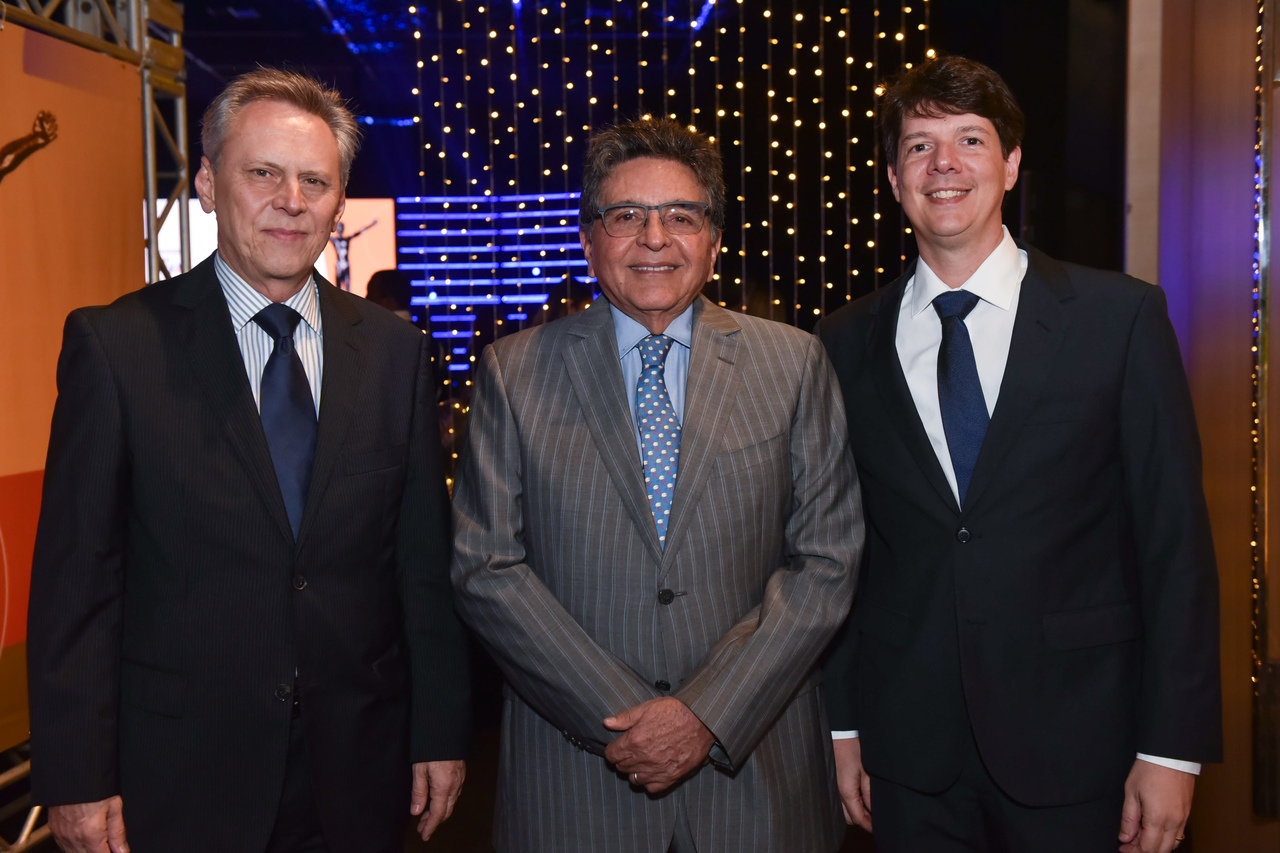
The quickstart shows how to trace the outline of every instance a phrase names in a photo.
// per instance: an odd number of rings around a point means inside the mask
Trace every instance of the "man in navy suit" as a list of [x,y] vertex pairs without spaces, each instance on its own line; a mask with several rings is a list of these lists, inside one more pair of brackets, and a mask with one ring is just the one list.
[[1024,117],[1003,80],[989,68],[958,56],[919,65],[885,92],[881,132],[890,183],[914,229],[920,256],[897,281],[834,313],[818,326],[846,398],[851,443],[863,488],[868,539],[853,613],[831,650],[825,673],[840,788],[848,821],[874,830],[880,853],[899,851],[1169,851],[1181,840],[1201,762],[1221,760],[1216,571],[1201,481],[1199,442],[1187,384],[1161,289],[1121,275],[1060,263],[1013,239],[1001,222],[1001,201],[1017,180]]
[[464,636],[451,608],[448,503],[442,472],[429,339],[392,313],[325,283],[312,269],[344,207],[346,182],[358,140],[357,125],[338,94],[301,75],[262,68],[234,80],[205,114],[197,189],[204,210],[217,213],[218,252],[190,272],[101,306],[74,311],[66,324],[31,585],[29,647],[34,802],[49,805],[52,833],[67,851],[186,853],[402,850],[406,809],[420,815],[424,837],[448,815],[463,780],[469,710]]

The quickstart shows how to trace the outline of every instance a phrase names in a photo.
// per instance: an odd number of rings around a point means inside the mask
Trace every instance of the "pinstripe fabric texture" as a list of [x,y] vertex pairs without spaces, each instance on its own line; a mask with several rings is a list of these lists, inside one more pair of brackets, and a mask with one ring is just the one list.
[[[255,406],[261,407],[260,390],[262,373],[275,345],[270,336],[252,318],[271,303],[263,294],[254,289],[238,275],[215,252],[214,269],[228,306],[237,343],[243,358]],[[294,345],[307,376],[318,417],[323,374],[323,333],[316,285],[314,277],[299,292],[283,303],[303,316],[294,333]]]
[[[660,546],[645,491],[608,304],[602,299],[584,313],[502,339],[486,349],[480,362],[469,437],[456,485],[454,582],[460,611],[497,658],[508,679],[495,840],[500,851],[666,851],[680,798],[684,799],[699,851],[707,853],[832,851],[844,835],[826,720],[813,662],[848,611],[863,532],[860,498],[835,377],[816,338],[793,328],[728,312],[701,298],[696,306],[678,476],[665,552]],[[601,719],[668,693],[687,703],[725,747],[731,767],[707,766],[662,796],[637,792],[601,758],[611,738]]]

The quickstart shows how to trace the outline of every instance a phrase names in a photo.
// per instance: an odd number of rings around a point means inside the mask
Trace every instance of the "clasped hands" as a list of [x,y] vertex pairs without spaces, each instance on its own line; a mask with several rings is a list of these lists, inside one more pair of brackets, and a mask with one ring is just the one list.
[[607,729],[624,733],[606,746],[605,757],[619,771],[626,774],[632,782],[652,794],[664,791],[709,761],[709,753],[715,742],[715,736],[689,708],[677,698],[668,696],[649,700],[602,721]]

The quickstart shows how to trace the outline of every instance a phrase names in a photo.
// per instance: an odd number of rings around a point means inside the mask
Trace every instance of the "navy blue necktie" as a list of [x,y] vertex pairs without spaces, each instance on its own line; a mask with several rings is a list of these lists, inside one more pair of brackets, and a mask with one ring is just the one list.
[[650,334],[637,345],[643,361],[643,369],[636,387],[636,414],[641,442],[646,490],[661,545],[665,549],[665,538],[678,467],[678,458],[681,429],[664,380],[664,362],[675,340],[668,336]]
[[971,341],[964,319],[979,301],[979,297],[971,292],[956,290],[938,295],[932,303],[941,320],[942,340],[937,363],[937,376],[941,416],[956,479],[961,505],[963,504],[989,421],[989,416],[979,378]]
[[314,401],[307,376],[294,344],[293,333],[301,318],[299,313],[284,304],[273,303],[260,311],[253,320],[275,340],[275,347],[264,368],[260,386],[260,416],[295,540],[298,534],[309,484],[317,434],[317,422]]

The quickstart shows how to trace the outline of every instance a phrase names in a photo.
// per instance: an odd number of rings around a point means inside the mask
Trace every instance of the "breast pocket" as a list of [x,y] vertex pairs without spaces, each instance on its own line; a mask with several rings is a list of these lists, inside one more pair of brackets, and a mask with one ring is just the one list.
[[[721,536],[721,548],[729,547],[728,539],[734,540],[731,547],[742,552],[736,556],[720,553],[728,565],[737,565],[732,560],[739,559],[755,563],[763,561],[773,567],[780,544],[783,529],[792,508],[792,478],[787,433],[722,453],[717,456],[702,501],[720,529],[735,532],[735,536]],[[677,483],[677,502],[681,499]]]
[[788,434],[785,432],[765,440],[734,450],[724,452],[716,457],[715,465],[716,473],[722,476],[729,475],[762,465],[781,457],[786,453]]
[[349,476],[354,476],[389,470],[402,466],[405,462],[407,454],[407,445],[397,445],[350,453],[346,455],[343,467],[345,473]]
[[1032,408],[1025,421],[1026,425],[1045,425],[1074,423],[1084,417],[1088,407],[1088,401],[1082,398],[1067,397],[1045,399],[1041,400]]

